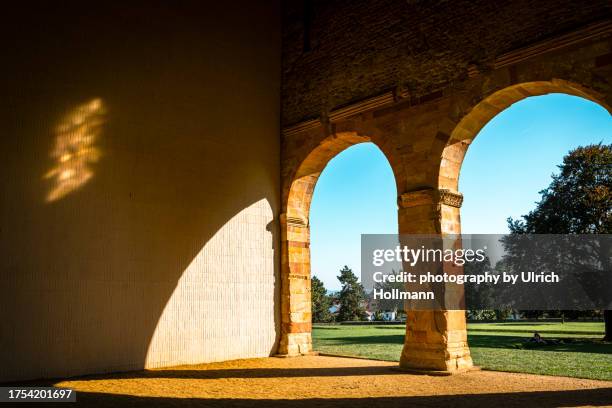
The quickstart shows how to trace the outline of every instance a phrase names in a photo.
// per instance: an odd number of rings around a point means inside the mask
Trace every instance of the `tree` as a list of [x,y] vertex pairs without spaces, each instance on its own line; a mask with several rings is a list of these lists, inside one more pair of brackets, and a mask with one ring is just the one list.
[[363,287],[358,281],[357,277],[348,266],[345,266],[340,272],[340,276],[337,277],[342,286],[339,296],[340,309],[338,315],[338,320],[343,321],[348,321],[361,320],[365,319],[365,309],[363,305],[365,298],[365,292]]
[[[612,144],[606,146],[600,143],[578,148],[568,153],[559,167],[560,171],[559,175],[553,175],[553,179],[549,187],[539,193],[542,197],[536,208],[520,220],[508,219],[509,228],[512,234],[522,234],[526,233],[539,234],[612,234]],[[606,309],[604,313],[605,329],[605,340],[612,341],[612,311]],[[602,262],[605,270],[610,270],[609,257],[604,255]]]
[[560,174],[552,176],[552,181],[548,188],[540,191],[542,197],[535,210],[524,216],[522,220],[508,219],[510,231],[514,233],[557,234],[609,234],[612,230],[612,145],[603,145],[601,143],[578,148],[568,153],[563,160],[563,164],[559,166]]
[[331,300],[327,293],[327,291],[322,281],[315,276],[313,276],[311,280],[311,290],[312,312],[312,318],[313,322],[320,323],[328,322],[332,321],[332,316],[329,310],[331,306]]
[[466,310],[466,317],[471,320],[495,320],[496,318],[496,314],[494,310],[486,309],[476,309],[474,310]]

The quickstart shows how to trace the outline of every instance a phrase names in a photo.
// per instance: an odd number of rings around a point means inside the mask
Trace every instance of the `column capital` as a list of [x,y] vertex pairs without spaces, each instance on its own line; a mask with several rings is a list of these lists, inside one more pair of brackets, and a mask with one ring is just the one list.
[[463,197],[462,193],[454,190],[448,189],[439,189],[438,191],[440,204],[441,203],[452,207],[461,208],[463,201]]
[[426,205],[434,205],[443,204],[451,207],[460,208],[463,201],[463,195],[457,191],[449,189],[442,189],[426,188],[402,193],[398,198],[398,204],[399,208],[408,208]]

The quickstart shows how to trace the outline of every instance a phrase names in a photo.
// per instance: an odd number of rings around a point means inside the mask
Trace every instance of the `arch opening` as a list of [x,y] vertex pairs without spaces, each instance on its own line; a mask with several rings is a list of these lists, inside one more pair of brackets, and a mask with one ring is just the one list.
[[295,355],[312,353],[311,269],[310,228],[310,211],[316,184],[323,171],[330,161],[349,148],[356,145],[371,142],[384,154],[393,173],[394,181],[397,187],[397,170],[378,143],[367,136],[363,136],[353,132],[342,132],[327,138],[309,153],[297,169],[290,184],[284,213],[281,217],[283,256],[281,263],[281,299],[281,313],[282,321],[279,354]]
[[612,120],[607,111],[600,105],[584,98],[566,94],[555,93],[526,98],[512,105],[494,117],[482,128],[466,153],[459,177],[459,188],[465,197],[461,211],[462,229],[463,233],[477,233],[500,234],[508,232],[506,218],[516,219],[532,210],[541,197],[539,192],[551,183],[551,174],[556,174],[564,156],[578,147],[602,142],[606,144],[612,142]]
[[[362,143],[348,148],[333,158],[325,168],[318,180],[314,190],[309,217],[311,261],[311,273],[313,324],[345,321],[350,320],[376,320],[375,317],[381,317],[373,303],[369,302],[372,287],[361,282],[365,292],[359,308],[346,311],[341,308],[340,292],[345,285],[351,292],[359,293],[360,289],[352,280],[361,278],[361,234],[394,234],[398,231],[397,210],[397,192],[392,171],[389,163],[380,149],[374,143]],[[315,340],[330,333],[320,326],[314,329]],[[391,319],[391,312],[384,317]],[[317,343],[321,348],[328,345]]]
[[[511,216],[515,220],[532,211],[541,199],[540,191],[550,185],[552,174],[559,174],[558,167],[569,152],[579,147],[600,143],[609,145],[612,141],[612,119],[610,107],[603,102],[606,98],[561,80],[547,83],[530,83],[513,86],[495,93],[477,104],[457,125],[443,153],[438,183],[441,188],[459,190],[465,195],[460,217],[455,220],[455,231],[470,234],[508,234],[507,218]],[[521,318],[521,311],[499,310],[467,310],[467,318],[475,320]],[[529,311],[527,317],[567,318],[571,316],[592,317],[591,311],[578,312],[546,311]],[[478,349],[474,354],[474,363],[485,368],[499,369],[500,363],[491,355]],[[495,259],[490,266],[495,267]]]

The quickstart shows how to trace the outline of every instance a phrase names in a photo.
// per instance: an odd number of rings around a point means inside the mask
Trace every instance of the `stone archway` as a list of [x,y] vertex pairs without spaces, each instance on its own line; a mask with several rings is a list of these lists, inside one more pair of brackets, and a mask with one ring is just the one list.
[[[458,182],[462,163],[470,144],[486,124],[496,115],[513,104],[528,97],[556,93],[563,93],[581,97],[597,103],[611,111],[601,95],[589,89],[568,81],[554,79],[550,81],[540,81],[515,84],[492,93],[474,105],[472,109],[457,123],[440,154],[437,184],[435,188],[405,193],[401,197],[404,205],[400,206],[400,232],[405,233],[461,234],[460,208],[464,197],[458,190]],[[464,311],[460,310],[446,310],[448,311],[408,312],[407,333],[400,363],[402,367],[455,372],[472,367],[472,362],[467,342],[467,332]],[[428,226],[427,220],[434,220]],[[420,224],[413,221],[422,220]]]
[[[401,196],[405,203],[400,209],[400,229],[402,233],[461,234],[460,208],[464,197],[458,190],[458,182],[461,166],[469,145],[483,127],[496,115],[513,104],[528,97],[554,93],[564,93],[582,97],[600,104],[610,111],[598,93],[568,81],[554,79],[550,81],[538,81],[515,84],[492,93],[475,104],[457,123],[440,153],[439,170],[434,188],[406,193]],[[409,312],[406,338],[400,365],[409,368],[433,369],[453,372],[472,367],[472,362],[467,342],[467,332],[464,311],[447,310],[427,312]],[[435,145],[431,155],[437,157]],[[428,226],[427,220],[433,220]],[[421,224],[414,222],[421,219]]]
[[[288,355],[308,354],[312,351],[311,330],[309,227],[308,222],[310,203],[316,182],[325,165],[337,154],[354,144],[371,141],[381,148],[391,165],[396,179],[398,195],[398,233],[403,234],[427,234],[444,235],[461,233],[460,208],[464,197],[457,191],[459,173],[464,156],[470,143],[489,120],[512,104],[528,97],[552,93],[565,93],[582,97],[596,102],[609,109],[602,96],[586,88],[571,82],[554,79],[549,81],[537,81],[509,84],[500,81],[501,87],[487,93],[480,81],[467,93],[452,93],[412,107],[401,100],[394,106],[338,118],[328,125],[308,124],[286,138],[283,181],[283,213],[280,218],[282,234],[281,285],[281,336],[279,354]],[[449,373],[464,371],[473,365],[467,341],[467,328],[464,310],[441,310],[437,311],[408,311],[406,333],[399,366],[412,370],[440,371]]]
[[[380,148],[382,141],[361,135],[356,132],[340,132],[325,138],[310,151],[298,167],[291,180],[283,207],[284,211],[280,218],[281,230],[281,336],[278,354],[292,356],[312,353],[311,325],[311,299],[310,236],[309,213],[315,186],[321,173],[331,159],[349,147],[360,143],[373,142]],[[397,169],[393,169],[395,174]]]
[[[310,352],[310,296],[305,291],[309,286],[307,211],[303,211],[322,167],[312,166],[325,160],[310,160],[310,155],[324,154],[333,144],[317,153],[319,146],[348,134],[367,135],[383,150],[393,169],[397,183],[399,233],[447,235],[461,233],[460,208],[464,197],[457,190],[461,164],[469,144],[488,121],[508,106],[526,97],[561,92],[595,101],[610,111],[612,96],[609,78],[612,68],[608,26],[597,25],[578,32],[547,39],[497,56],[481,66],[469,65],[459,81],[421,90],[413,90],[405,84],[395,84],[382,93],[374,93],[367,98],[350,102],[339,100],[336,108],[328,107],[318,114],[283,129],[281,169],[282,174],[283,288],[283,326],[279,353],[295,355]],[[417,311],[408,313],[404,346],[399,366],[409,369],[443,371],[449,373],[461,371],[472,366],[467,340],[465,313],[461,310]],[[301,276],[305,283],[299,284],[296,276]],[[288,206],[289,201],[302,204]]]

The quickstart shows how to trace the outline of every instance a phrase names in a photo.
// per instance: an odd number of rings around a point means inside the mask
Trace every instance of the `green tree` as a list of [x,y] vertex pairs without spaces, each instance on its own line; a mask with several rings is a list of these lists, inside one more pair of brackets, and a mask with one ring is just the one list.
[[476,309],[478,310],[467,310],[466,313],[466,317],[471,320],[495,320],[496,318],[496,314],[494,310],[486,309],[480,310]]
[[[535,209],[520,220],[508,219],[509,228],[512,234],[530,233],[535,234],[612,234],[612,144],[606,146],[600,143],[577,148],[566,155],[559,167],[560,171],[559,175],[553,175],[553,179],[549,187],[540,192],[542,198],[537,204]],[[606,340],[612,340],[612,311],[606,309],[604,313]],[[605,256],[601,258],[604,270],[610,270],[609,257]]]
[[339,296],[340,309],[338,315],[338,321],[348,321],[361,320],[365,319],[365,308],[362,306],[365,299],[365,292],[363,287],[358,281],[357,277],[348,266],[345,266],[340,272],[340,276],[337,277],[342,286]]
[[331,300],[327,293],[327,291],[322,281],[315,276],[313,276],[311,280],[311,289],[312,311],[312,320],[316,323],[332,322],[332,316],[329,310],[331,306]]

